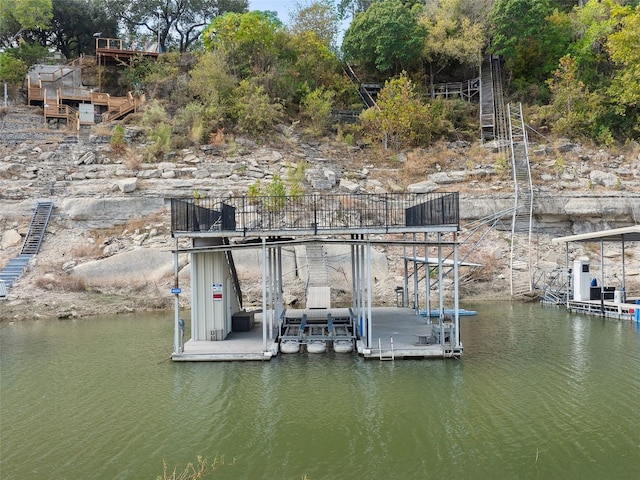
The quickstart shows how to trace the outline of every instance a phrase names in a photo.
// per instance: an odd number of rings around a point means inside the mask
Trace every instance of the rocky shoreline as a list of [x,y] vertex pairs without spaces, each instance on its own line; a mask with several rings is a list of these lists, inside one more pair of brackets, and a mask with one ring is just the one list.
[[[141,160],[144,144],[140,129],[127,128],[128,150],[123,156],[112,153],[108,137],[85,129],[79,134],[62,129],[36,129],[37,108],[15,107],[4,115],[0,138],[0,268],[17,255],[37,199],[52,198],[56,207],[41,249],[32,267],[0,302],[0,320],[11,321],[33,318],[65,318],[172,308],[173,298],[168,293],[173,282],[173,262],[168,199],[175,197],[218,197],[243,195],[255,181],[267,182],[276,174],[310,193],[362,193],[460,191],[461,225],[465,226],[513,206],[513,185],[508,172],[501,171],[497,152],[492,146],[459,142],[442,143],[428,150],[405,152],[384,157],[373,149],[346,145],[335,142],[307,140],[291,126],[282,126],[274,140],[259,144],[249,139],[231,138],[221,145],[205,145],[173,152],[161,163],[146,163]],[[560,140],[557,145],[531,145],[531,162],[535,188],[536,254],[538,265],[550,270],[563,266],[564,249],[550,243],[552,237],[603,228],[613,228],[640,223],[640,147],[616,155]],[[494,230],[478,248],[475,256],[486,266],[462,289],[465,298],[504,297],[508,246],[504,230]],[[383,304],[394,304],[391,293],[402,277],[393,253],[381,248],[374,301]],[[252,284],[254,258],[239,258],[240,276]],[[183,307],[188,308],[188,258],[181,257],[180,283],[186,286]],[[627,269],[628,280],[637,281],[640,275],[640,254]],[[293,283],[286,295],[292,303],[299,298],[302,286]],[[250,286],[245,291],[249,304],[259,298],[259,292]],[[605,254],[615,259],[615,248]],[[293,170],[304,174],[292,177]]]

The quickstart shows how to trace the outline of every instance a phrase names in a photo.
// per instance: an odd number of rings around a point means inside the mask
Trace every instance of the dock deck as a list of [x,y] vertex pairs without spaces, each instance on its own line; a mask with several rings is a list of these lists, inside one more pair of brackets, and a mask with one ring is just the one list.
[[567,302],[567,309],[571,312],[602,316],[613,318],[631,320],[638,319],[639,316],[637,312],[640,310],[640,305],[633,303],[620,303],[609,301],[592,300],[578,301],[571,300]]
[[[366,349],[363,338],[356,340],[357,353],[365,359],[395,359],[439,358],[455,356],[448,341],[451,326],[446,322],[441,325],[419,315],[412,308],[378,307],[372,309],[372,346]],[[280,353],[278,340],[269,340],[268,352],[263,351],[263,334],[261,320],[257,320],[252,329],[246,332],[232,332],[222,341],[196,341],[190,340],[185,343],[183,351],[172,355],[173,361],[262,361],[272,359]],[[301,317],[303,311],[289,310],[286,317]],[[350,309],[334,309],[338,318]],[[340,331],[336,331],[338,340],[345,336]],[[438,342],[442,336],[444,340],[443,345]]]

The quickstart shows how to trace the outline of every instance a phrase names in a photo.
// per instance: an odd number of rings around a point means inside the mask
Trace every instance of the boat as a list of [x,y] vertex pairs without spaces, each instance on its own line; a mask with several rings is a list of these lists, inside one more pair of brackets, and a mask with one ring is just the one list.
[[[468,310],[461,308],[457,310],[459,316],[473,316],[477,315],[477,311],[473,310]],[[431,309],[429,317],[436,317],[436,318],[440,316],[440,309]],[[449,315],[453,316],[455,314],[455,310],[451,308],[445,308],[444,311],[444,315]],[[426,317],[426,310],[420,310],[419,313],[421,316]]]

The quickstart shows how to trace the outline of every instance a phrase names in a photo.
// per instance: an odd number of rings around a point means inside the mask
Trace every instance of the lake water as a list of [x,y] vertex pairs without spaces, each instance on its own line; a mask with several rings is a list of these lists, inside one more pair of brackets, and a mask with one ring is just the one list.
[[637,323],[571,314],[535,304],[463,304],[480,315],[460,319],[465,352],[461,360],[365,361],[354,355],[291,355],[263,363],[174,363],[169,360],[173,335],[173,314],[0,324],[0,477],[4,479],[155,479],[162,471],[163,459],[173,469],[201,457],[225,459],[212,479],[352,479],[356,478],[415,479],[453,477],[468,479],[640,479],[640,331]]

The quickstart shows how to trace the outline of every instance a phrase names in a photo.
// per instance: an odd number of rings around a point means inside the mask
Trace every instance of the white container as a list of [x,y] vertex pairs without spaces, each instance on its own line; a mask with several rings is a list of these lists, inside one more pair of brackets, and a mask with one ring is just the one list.
[[622,303],[622,298],[621,293],[623,293],[619,290],[615,290],[614,293],[613,298],[613,302],[618,304]]

